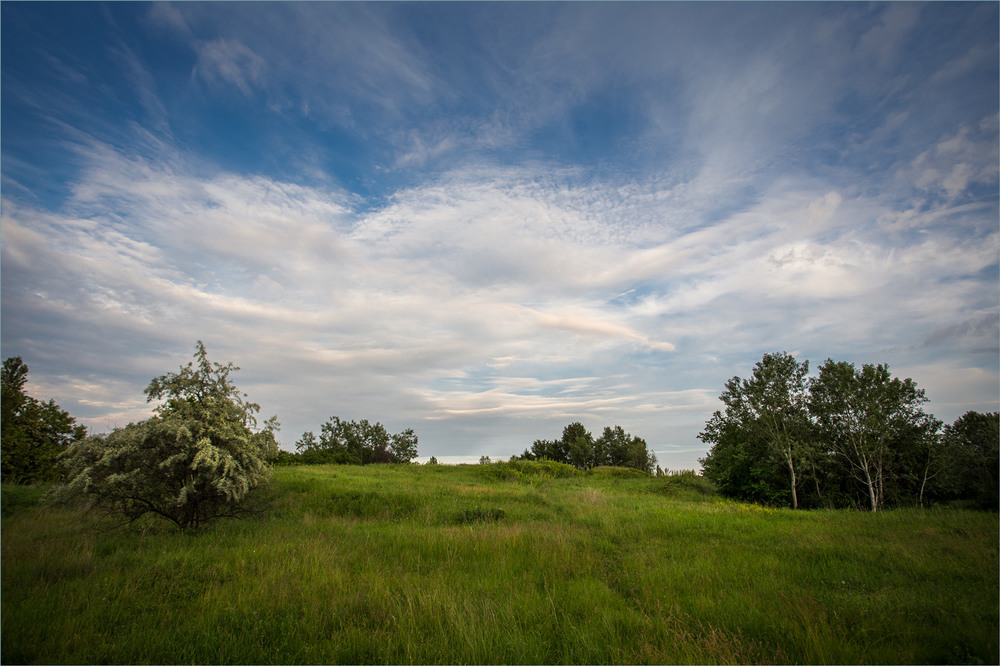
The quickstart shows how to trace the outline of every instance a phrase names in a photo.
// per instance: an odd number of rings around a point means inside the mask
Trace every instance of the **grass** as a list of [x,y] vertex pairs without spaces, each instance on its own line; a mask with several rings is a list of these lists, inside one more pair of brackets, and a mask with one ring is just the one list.
[[217,522],[198,532],[180,533],[165,523],[145,522],[110,532],[79,512],[39,505],[44,489],[2,488],[2,662],[7,663],[796,663],[998,663],[998,515],[958,510],[903,510],[881,513],[776,510],[721,500],[698,477],[651,478],[608,469],[589,474],[550,465],[502,463],[478,466],[281,467],[275,470],[267,512],[253,518]]

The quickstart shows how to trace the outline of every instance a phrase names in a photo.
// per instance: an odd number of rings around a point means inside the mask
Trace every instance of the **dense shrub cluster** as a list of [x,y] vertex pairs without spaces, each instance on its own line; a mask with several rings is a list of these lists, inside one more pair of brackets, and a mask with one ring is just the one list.
[[534,478],[565,478],[582,475],[581,471],[567,464],[548,460],[524,460],[515,458],[505,462],[501,461],[482,464],[476,468],[478,475],[489,480],[526,480]]

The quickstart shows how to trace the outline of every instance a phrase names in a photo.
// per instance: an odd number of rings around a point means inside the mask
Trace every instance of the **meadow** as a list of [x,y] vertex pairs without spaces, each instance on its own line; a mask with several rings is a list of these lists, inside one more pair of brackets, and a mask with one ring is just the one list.
[[41,502],[45,487],[2,487],[2,662],[18,663],[998,663],[998,515],[955,509],[906,509],[882,512],[780,510],[722,500],[698,476],[651,477],[625,469],[599,469],[587,474],[553,463],[466,465],[278,466],[254,516],[216,522],[196,531],[181,532],[163,521],[146,520],[117,529],[82,510],[50,507]]

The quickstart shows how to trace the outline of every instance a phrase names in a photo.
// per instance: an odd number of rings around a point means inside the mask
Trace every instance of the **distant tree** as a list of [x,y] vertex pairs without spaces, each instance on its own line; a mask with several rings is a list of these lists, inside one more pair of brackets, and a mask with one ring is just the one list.
[[565,452],[566,460],[559,462],[566,462],[579,469],[588,469],[596,465],[594,440],[590,432],[579,422],[575,422],[566,426],[563,431],[559,449]]
[[908,433],[923,432],[932,426],[920,406],[927,401],[923,392],[910,378],[903,380],[892,377],[887,365],[864,364],[859,370],[852,363],[838,362],[828,359],[811,385],[809,404],[810,411],[817,421],[821,435],[832,452],[843,460],[850,475],[865,490],[870,510],[876,511],[883,507],[886,497],[886,488],[891,476],[900,472],[898,452]]
[[641,438],[627,433],[621,426],[605,427],[601,436],[594,443],[594,465],[627,467],[642,470],[652,474],[656,464],[656,457],[648,451],[646,442]]
[[491,460],[489,456],[485,455],[484,455],[480,457],[479,462],[480,465],[487,465],[491,463]]
[[562,439],[556,440],[541,440],[536,440],[532,445],[530,453],[534,459],[539,460],[544,459],[569,464],[569,452],[568,447]]
[[435,465],[439,464],[438,461],[435,456],[431,456],[427,463],[429,465]]
[[175,524],[180,530],[196,527],[215,518],[243,514],[247,497],[267,480],[271,469],[267,461],[276,457],[278,449],[274,434],[279,425],[273,416],[257,429],[258,404],[247,401],[229,377],[239,367],[209,362],[204,344],[199,340],[194,363],[153,379],[145,391],[148,401],[163,400],[152,418],[114,430],[108,434],[87,438],[72,445],[64,458],[70,481],[53,491],[56,502],[84,498],[132,521],[146,514],[155,514]]
[[418,454],[417,446],[418,444],[418,438],[412,429],[407,429],[400,433],[392,435],[390,445],[393,461],[400,463],[410,463]]
[[417,455],[418,439],[412,428],[391,436],[381,423],[371,423],[367,420],[349,421],[333,416],[322,425],[319,439],[310,431],[305,432],[295,445],[303,462],[310,463],[364,464],[381,463],[410,463]]
[[615,466],[630,467],[652,473],[656,463],[655,455],[648,451],[646,442],[625,432],[620,426],[606,427],[601,437],[595,440],[589,431],[578,421],[564,427],[561,438],[557,440],[536,440],[530,450],[526,450],[519,459],[526,460],[548,460],[574,466],[579,469],[587,469],[597,466]]
[[86,429],[52,400],[43,403],[24,392],[29,370],[21,357],[12,357],[5,360],[0,371],[0,459],[0,477],[5,482],[25,483],[56,480],[61,472],[57,462],[58,457],[71,443],[86,437]]

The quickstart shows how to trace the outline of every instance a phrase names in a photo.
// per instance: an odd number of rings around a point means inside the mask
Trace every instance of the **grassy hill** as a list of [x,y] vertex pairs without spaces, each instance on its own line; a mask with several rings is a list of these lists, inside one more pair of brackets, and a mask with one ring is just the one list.
[[584,474],[560,464],[499,464],[478,466],[277,467],[260,516],[219,522],[195,533],[179,533],[165,523],[147,522],[108,532],[79,512],[38,506],[42,490],[4,486],[2,501],[2,662],[61,663],[295,663],[690,663],[811,662],[872,663],[998,662],[998,515],[951,510],[902,510],[880,513],[773,510],[721,500],[697,477],[654,478],[612,468]]

